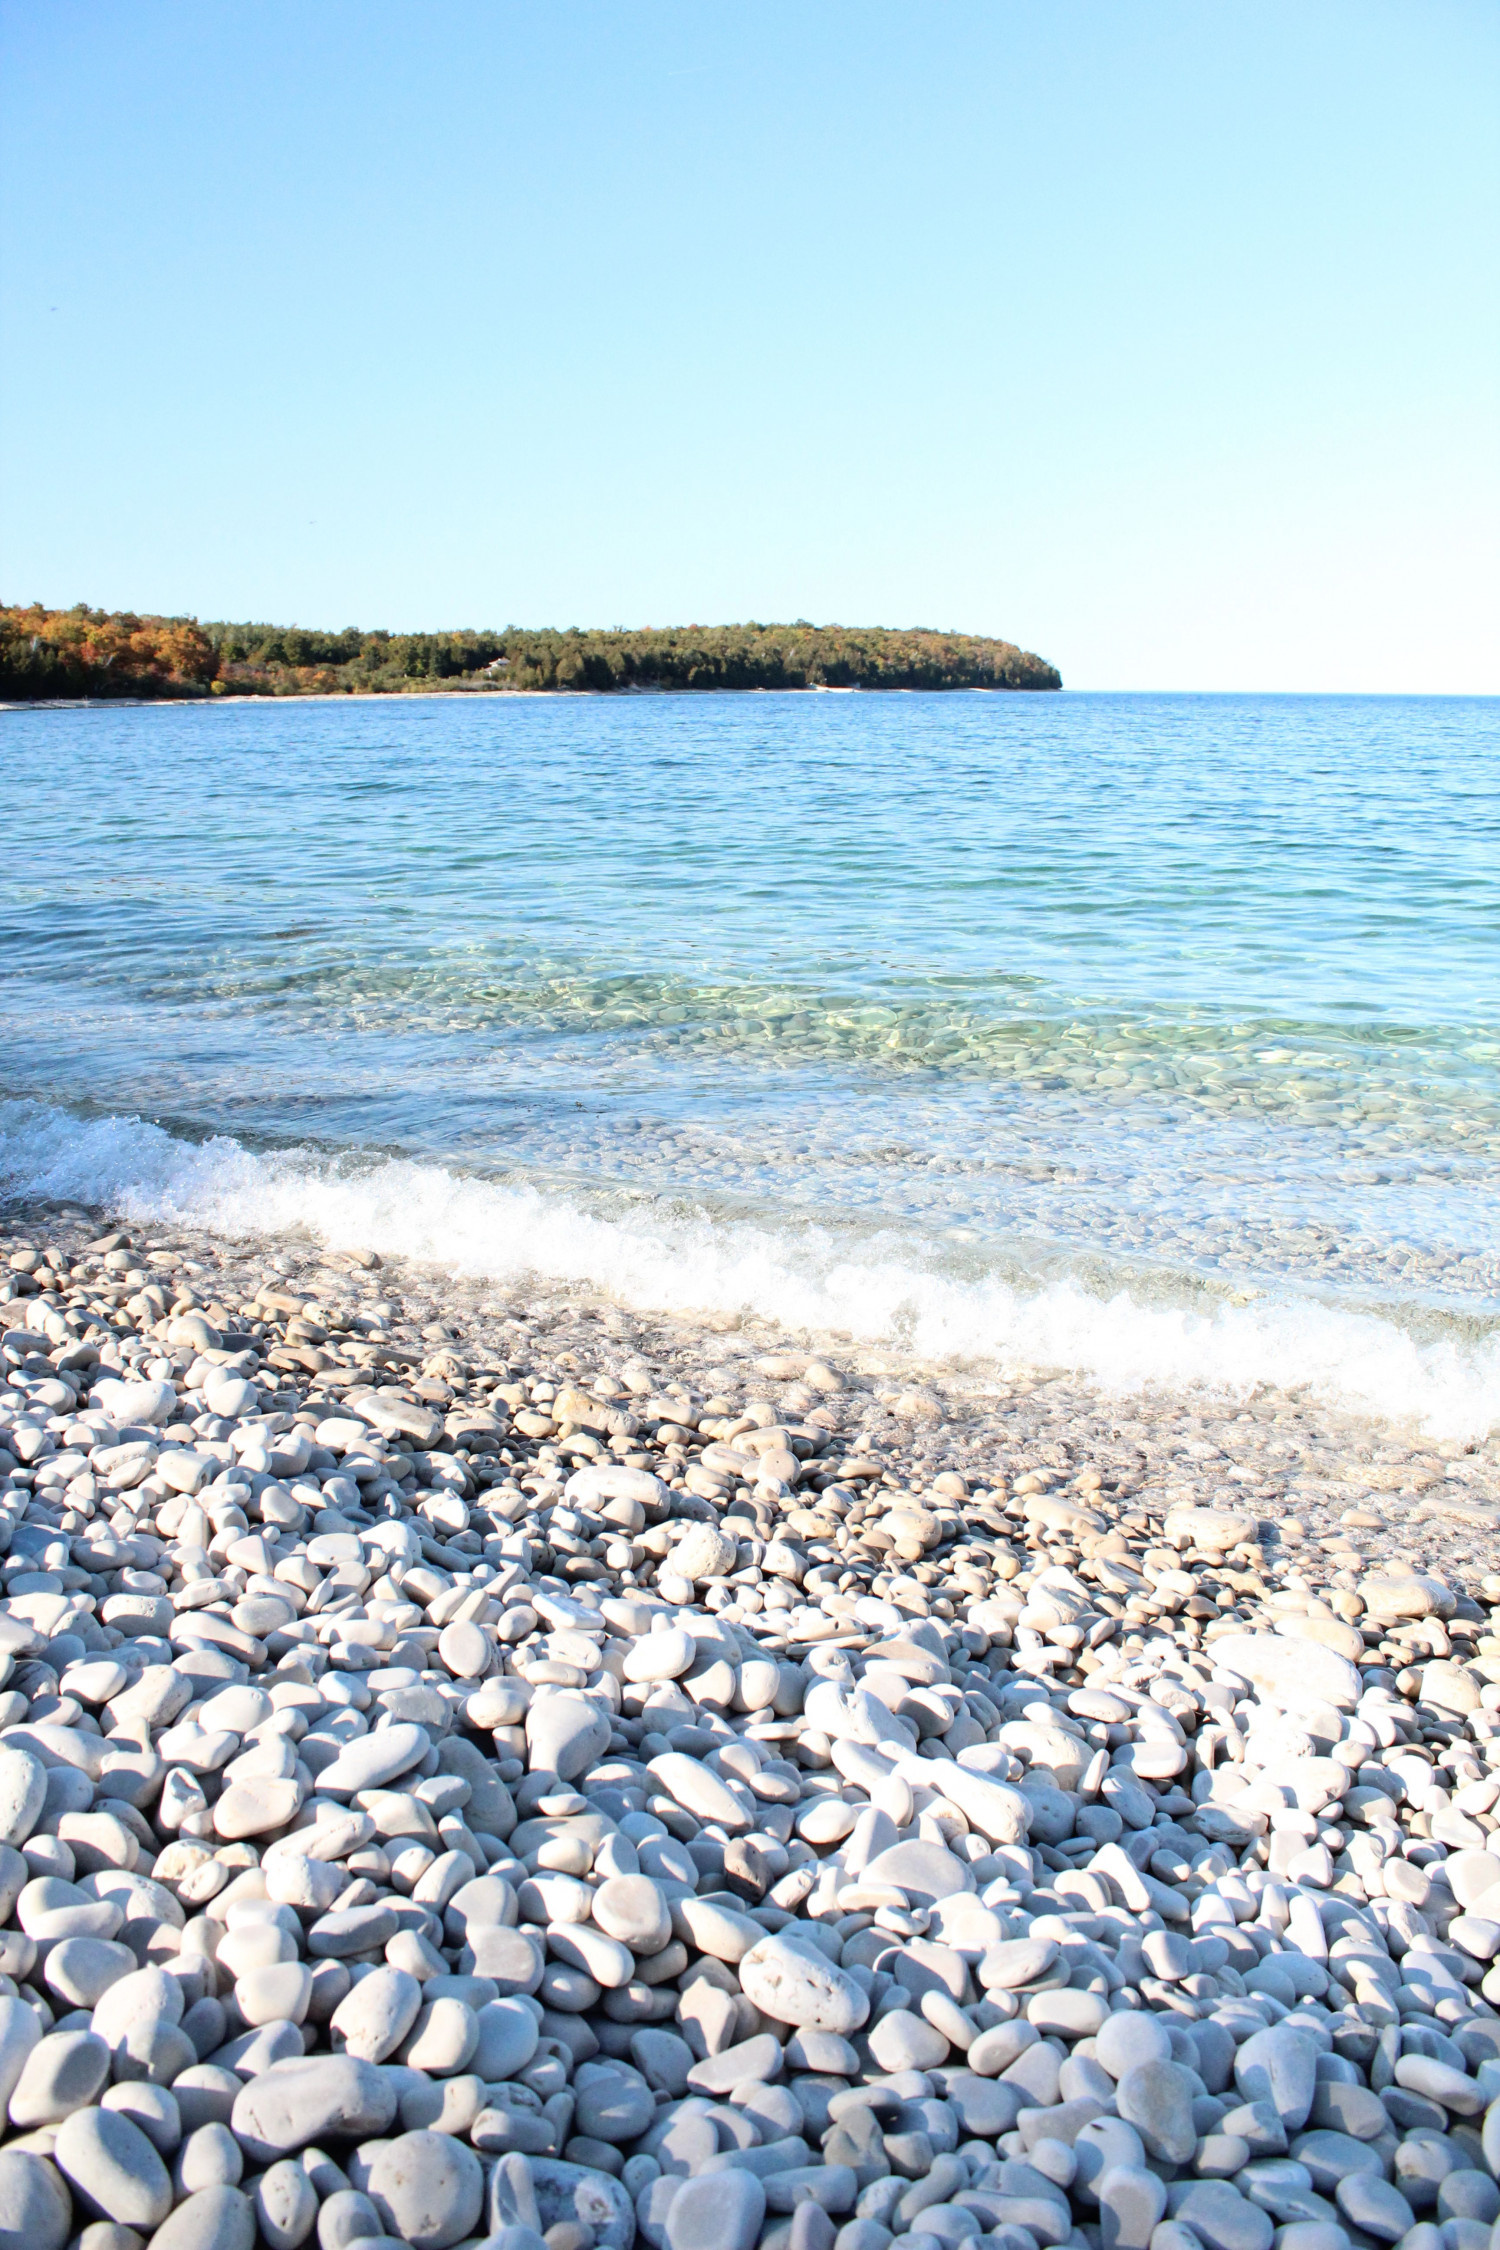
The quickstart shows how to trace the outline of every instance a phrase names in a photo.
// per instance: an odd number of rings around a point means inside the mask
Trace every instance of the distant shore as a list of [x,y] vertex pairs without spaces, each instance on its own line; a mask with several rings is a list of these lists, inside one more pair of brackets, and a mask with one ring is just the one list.
[[646,693],[989,690],[1054,692],[1063,685],[1056,667],[1002,639],[929,630],[762,624],[593,632],[576,628],[399,634],[221,623],[75,608],[65,611],[0,606],[0,702],[39,704],[431,693]]

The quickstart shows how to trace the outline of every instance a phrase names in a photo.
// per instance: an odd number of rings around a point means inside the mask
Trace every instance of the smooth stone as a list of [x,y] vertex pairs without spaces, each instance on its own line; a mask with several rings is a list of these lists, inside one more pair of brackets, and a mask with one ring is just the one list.
[[640,1875],[620,1875],[608,1877],[593,1893],[592,1918],[601,1931],[631,1948],[634,1954],[650,1956],[661,1952],[671,1940],[672,1930],[669,1908],[656,1884],[648,1877]]
[[1291,1640],[1273,1633],[1247,1632],[1225,1635],[1213,1644],[1215,1667],[1246,1680],[1257,1692],[1278,1700],[1317,1700],[1342,1711],[1353,1711],[1364,1689],[1358,1666],[1325,1645],[1299,1638]]
[[775,2021],[842,2037],[860,2029],[868,2019],[870,2003],[865,1989],[810,1942],[796,1942],[785,1932],[762,1939],[740,1958],[738,1969],[740,1988],[755,2007]]
[[541,1982],[545,1963],[542,1945],[530,1933],[498,1926],[472,1929],[464,1956],[465,1963],[472,1957],[472,1975],[491,1980],[500,1995],[529,1994],[536,1992]]
[[678,1627],[660,1631],[649,1631],[632,1642],[625,1655],[622,1667],[625,1679],[635,1683],[650,1683],[678,1678],[691,1669],[697,1658],[697,1641],[685,1629]]
[[738,2169],[687,2180],[672,2199],[666,2218],[665,2235],[666,2250],[755,2250],[768,2206],[765,2185],[752,2173]]
[[73,2229],[72,2205],[68,2189],[53,2163],[40,2154],[19,2150],[0,2150],[0,2250],[63,2250]]
[[141,2127],[114,2109],[88,2108],[73,2112],[59,2127],[55,2151],[55,2163],[85,2204],[115,2223],[154,2229],[172,2208],[172,2183],[159,2154]]
[[618,2144],[638,2138],[652,2122],[656,2111],[655,2096],[643,2080],[618,2068],[584,2063],[575,2074],[574,2084],[577,2097],[574,2131],[593,2139]]
[[227,2183],[212,2184],[186,2196],[151,2236],[150,2250],[255,2250],[257,2227],[257,2205],[238,2186]]
[[1105,2174],[1112,2169],[1140,2170],[1145,2166],[1145,2149],[1136,2130],[1119,2118],[1105,2115],[1094,2119],[1081,2127],[1073,2141],[1074,2175],[1073,2192],[1084,2204],[1097,2199],[1098,2186]]
[[1172,2045],[1166,2026],[1158,2016],[1131,2010],[1123,2010],[1108,2017],[1095,2037],[1095,2056],[1100,2065],[1117,2081],[1142,2065],[1169,2061],[1172,2056]]
[[484,2202],[485,2178],[478,2157],[455,2136],[431,2131],[408,2132],[380,2146],[369,2164],[365,2188],[391,2233],[417,2250],[444,2250],[475,2232]]
[[515,2077],[535,2056],[541,2036],[535,2014],[520,1997],[503,1997],[487,2004],[476,2011],[479,2037],[468,2067],[489,2085]]
[[565,1782],[585,1774],[603,1755],[609,1743],[610,1723],[599,1705],[579,1695],[556,1691],[539,1693],[527,1712],[525,1727],[530,1771],[553,1773]]
[[184,1996],[181,1981],[157,1967],[146,1967],[119,1979],[108,1988],[93,2009],[90,2028],[117,2057],[145,2055],[158,2031],[179,2026],[184,2010]]
[[352,1797],[360,1791],[386,1788],[425,1758],[432,1744],[426,1728],[413,1722],[401,1722],[348,1742],[314,1780],[318,1793]]
[[8,2104],[30,2055],[42,2036],[41,2020],[37,2012],[18,1997],[4,1996],[0,1998],[0,2108]]
[[406,2067],[422,2070],[436,2077],[446,2077],[465,2069],[479,2045],[479,2027],[475,2011],[457,1997],[445,1996],[424,2003],[412,2031],[400,2053]]
[[315,1958],[341,1959],[366,1954],[384,1947],[396,1934],[400,1924],[394,1905],[387,1901],[378,1901],[323,1914],[308,1932],[308,1951]]
[[1153,2232],[1165,2215],[1167,2204],[1166,2186],[1156,2174],[1139,2166],[1114,2166],[1102,2174],[1097,2184],[1102,2250],[1149,2250]]
[[902,2008],[881,2017],[869,2034],[869,2049],[882,2070],[893,2074],[909,2070],[925,2070],[945,2062],[951,2050],[949,2041],[924,2018]]
[[10,2124],[23,2131],[49,2124],[57,2124],[74,2111],[94,2104],[110,2079],[111,2057],[109,2047],[93,2033],[83,2030],[53,2033],[43,2037],[28,2058],[9,2104]]
[[987,1950],[980,1959],[977,1972],[979,1980],[985,1990],[1012,1990],[1031,1983],[1049,1969],[1057,1957],[1059,1948],[1055,1939],[1028,1937],[1003,1941]]
[[265,2163],[327,2138],[369,2139],[385,2132],[395,2118],[398,2098],[395,2083],[375,2065],[346,2054],[314,2057],[282,2064],[247,2084],[234,2103],[230,2126],[250,2159]]
[[454,1622],[443,1629],[437,1644],[438,1657],[450,1674],[459,1679],[478,1680],[490,1669],[494,1652],[492,1644],[481,1625],[468,1620]]
[[871,1884],[885,1884],[903,1891],[912,1903],[928,1907],[959,1892],[972,1892],[976,1886],[970,1869],[941,1845],[921,1840],[902,1842],[878,1854],[864,1869],[862,1880]]
[[1236,2086],[1247,2101],[1269,2100],[1288,2131],[1300,2130],[1305,2123],[1311,2107],[1316,2084],[1317,2044],[1306,2034],[1278,2023],[1246,2040],[1236,2054],[1234,2072]]
[[1184,2164],[1191,2159],[1198,2138],[1193,2119],[1194,2082],[1186,2070],[1173,2061],[1154,2060],[1136,2064],[1118,2080],[1115,2091],[1119,2116],[1137,2129],[1148,2154],[1167,2164]]
[[1352,2174],[1339,2181],[1334,2193],[1338,2208],[1350,2223],[1381,2242],[1392,2243],[1399,2242],[1412,2226],[1414,2218],[1412,2206],[1396,2187],[1380,2175]]
[[651,1759],[647,1769],[657,1786],[678,1805],[701,1821],[719,1823],[731,1834],[744,1833],[754,1825],[754,1817],[723,1779],[682,1752],[668,1752]]
[[[575,2224],[592,2230],[597,2250],[631,2250],[635,2232],[635,2218],[630,2196],[613,2176],[556,2158],[520,2159],[528,2165],[530,2185],[542,2232],[563,2224]],[[498,2164],[491,2182],[489,2207],[492,2223],[497,2203],[497,2184],[501,2168]]]
[[93,2009],[111,1987],[135,1972],[138,1965],[132,1949],[115,1941],[84,1937],[64,1940],[49,1950],[44,1972],[47,1987],[72,2007]]
[[357,2059],[376,2064],[383,2062],[399,2047],[413,2028],[422,2006],[422,1988],[415,1976],[387,1965],[375,1969],[354,1986],[334,2011],[329,2024],[344,2039],[346,2052]]
[[25,1842],[31,1835],[42,1812],[47,1793],[47,1770],[40,1759],[24,1748],[0,1743],[0,1842],[15,1847]]
[[1269,2250],[1274,2231],[1271,2215],[1239,2193],[1231,2183],[1220,2181],[1200,2181],[1168,2188],[1168,2209],[1173,2219],[1191,2230],[1207,2250]]
[[270,2166],[255,2183],[253,2194],[259,2230],[269,2250],[298,2250],[312,2232],[318,2215],[318,2197],[305,2168],[299,2163],[284,2159]]

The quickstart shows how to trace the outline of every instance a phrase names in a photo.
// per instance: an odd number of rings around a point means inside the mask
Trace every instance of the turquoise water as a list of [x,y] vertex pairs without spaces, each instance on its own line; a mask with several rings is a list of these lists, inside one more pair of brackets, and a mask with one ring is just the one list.
[[657,1306],[759,1309],[787,1328],[829,1327],[980,1361],[1073,1366],[1109,1384],[1285,1381],[1465,1431],[1500,1418],[1500,705],[1467,700],[952,694],[415,700],[7,712],[1,718],[9,821],[0,920],[0,1172],[10,1193],[50,1191],[253,1234],[289,1229],[412,1252],[502,1282],[530,1273]]

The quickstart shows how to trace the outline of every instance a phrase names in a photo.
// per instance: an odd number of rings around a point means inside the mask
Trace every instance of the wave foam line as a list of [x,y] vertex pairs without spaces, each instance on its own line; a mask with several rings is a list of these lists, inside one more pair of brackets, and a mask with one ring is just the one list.
[[307,1231],[328,1250],[365,1248],[503,1285],[531,1276],[588,1288],[638,1310],[679,1314],[753,1311],[793,1331],[843,1330],[867,1342],[897,1344],[925,1358],[958,1358],[1070,1372],[1112,1393],[1203,1387],[1244,1396],[1260,1385],[1310,1391],[1325,1402],[1422,1427],[1432,1437],[1480,1438],[1500,1424],[1500,1339],[1419,1341],[1392,1319],[1312,1302],[1267,1298],[1206,1313],[1138,1300],[1124,1289],[1106,1299],[1067,1279],[1027,1292],[997,1277],[958,1277],[886,1238],[855,1254],[815,1228],[779,1234],[762,1226],[677,1216],[659,1208],[624,1217],[593,1214],[560,1195],[467,1177],[438,1164],[388,1158],[365,1167],[303,1149],[258,1155],[227,1136],[193,1145],[135,1117],[86,1121],[34,1102],[0,1103],[0,1192],[95,1204],[138,1223],[173,1223],[244,1241]]

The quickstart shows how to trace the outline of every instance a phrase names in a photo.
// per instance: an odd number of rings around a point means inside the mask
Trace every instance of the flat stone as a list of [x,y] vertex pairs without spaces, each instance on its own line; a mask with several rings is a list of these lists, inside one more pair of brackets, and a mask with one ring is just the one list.
[[279,2065],[246,2086],[234,2103],[230,2126],[251,2160],[266,2163],[329,2137],[367,2140],[385,2132],[395,2118],[398,2098],[395,2083],[374,2064],[347,2054],[312,2057]]
[[1238,1633],[1224,1636],[1213,1643],[1214,1662],[1220,1669],[1237,1675],[1258,1690],[1275,1696],[1318,1700],[1340,1710],[1354,1710],[1364,1687],[1358,1668],[1331,1648],[1300,1640],[1292,1641],[1267,1633]]
[[754,1816],[721,1778],[685,1754],[674,1752],[661,1754],[650,1761],[647,1769],[661,1791],[701,1821],[719,1823],[732,1835],[752,1828]]
[[432,1744],[426,1729],[412,1721],[383,1728],[347,1743],[328,1766],[315,1777],[315,1789],[321,1794],[350,1798],[362,1791],[385,1788],[423,1760]]
[[1247,2200],[1227,2181],[1196,2181],[1168,2188],[1168,2209],[1172,2218],[1184,2224],[1207,2250],[1268,2250],[1275,2230],[1270,2214]]
[[975,1890],[975,1881],[968,1867],[939,1844],[918,1840],[900,1843],[878,1854],[866,1867],[862,1879],[872,1884],[886,1884],[903,1891],[912,1903],[927,1906],[956,1893]]
[[772,2033],[759,2033],[695,2064],[688,2076],[688,2086],[693,2093],[711,2095],[728,2093],[736,2086],[751,2082],[768,2083],[780,2076],[783,2066],[783,2050],[780,2042]]

